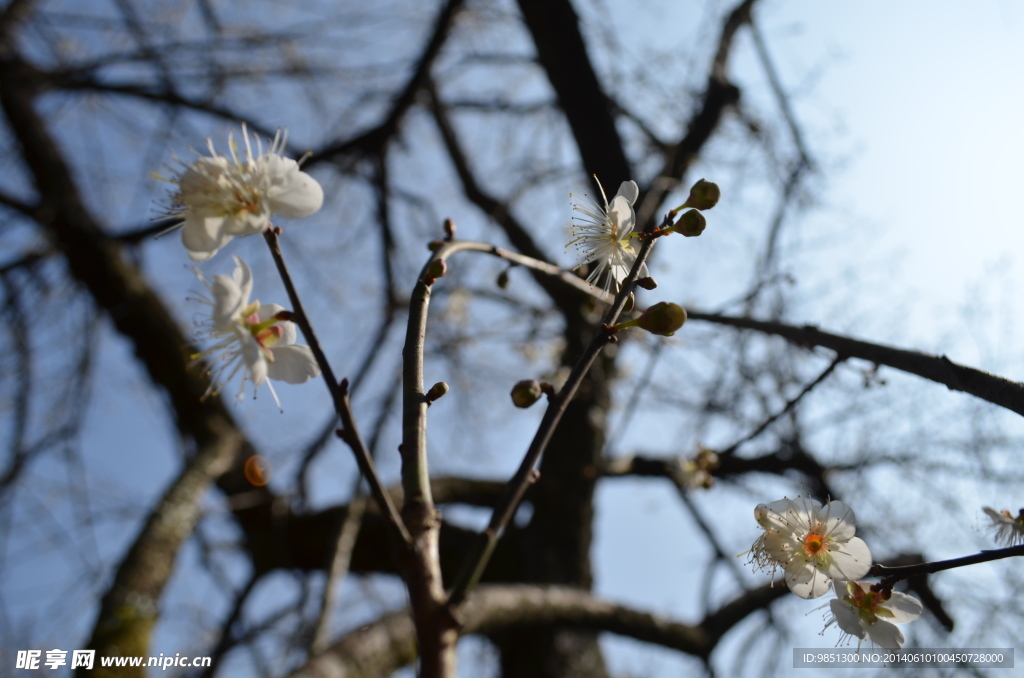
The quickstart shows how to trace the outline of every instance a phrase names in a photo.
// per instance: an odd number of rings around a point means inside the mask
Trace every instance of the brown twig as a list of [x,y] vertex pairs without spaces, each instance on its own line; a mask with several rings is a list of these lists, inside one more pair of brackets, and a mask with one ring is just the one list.
[[[602,328],[596,333],[574,367],[561,390],[549,399],[548,407],[540,425],[516,473],[510,481],[501,501],[493,512],[489,525],[479,536],[477,545],[466,561],[449,595],[448,606],[453,609],[459,606],[480,579],[501,534],[510,523],[527,490],[539,477],[535,469],[565,411],[590,368],[605,345],[612,341],[613,334],[608,328],[618,320],[633,289],[641,268],[652,251],[653,239],[642,239],[640,248],[632,268],[614,301],[602,321]],[[667,214],[661,226],[666,229],[671,223],[671,216]],[[653,222],[644,233],[651,233],[655,228]]]
[[263,233],[292,305],[295,321],[301,330],[320,368],[337,413],[343,423],[339,435],[351,448],[361,471],[371,488],[371,492],[390,524],[395,536],[404,544],[409,545],[412,541],[407,529],[378,475],[368,450],[359,433],[350,405],[347,381],[338,382],[310,323],[287,267],[280,248],[278,231],[273,228]]
[[891,367],[945,385],[950,389],[967,393],[1020,414],[1024,416],[1024,383],[1017,382],[977,369],[957,364],[944,355],[937,356],[859,340],[823,331],[809,324],[801,327],[774,322],[768,322],[745,318],[689,311],[689,320],[710,322],[782,337],[794,344],[807,347],[821,347],[833,350],[839,357],[856,358]]
[[928,562],[904,566],[885,566],[877,563],[873,565],[867,576],[882,576],[881,587],[890,589],[895,583],[916,575],[931,574],[942,571],[1007,558],[1024,556],[1024,544],[996,550],[984,550],[977,554],[948,560]]

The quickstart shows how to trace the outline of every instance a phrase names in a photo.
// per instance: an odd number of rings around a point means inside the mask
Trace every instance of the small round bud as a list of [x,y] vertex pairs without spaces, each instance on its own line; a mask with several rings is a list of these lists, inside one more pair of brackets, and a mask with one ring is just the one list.
[[531,406],[541,398],[543,391],[540,383],[535,380],[521,380],[515,384],[511,392],[512,401],[517,408],[527,408]]
[[635,306],[635,294],[631,292],[626,300],[625,304],[622,311],[627,312],[632,311]]
[[444,259],[433,259],[427,266],[423,281],[425,284],[430,285],[434,283],[437,279],[443,277],[447,271],[447,265]]
[[449,218],[444,221],[444,231],[446,240],[451,240],[455,238],[456,232],[456,227],[455,222]]
[[651,277],[641,277],[636,281],[636,285],[646,290],[653,290],[657,288],[657,282]]
[[428,404],[432,403],[442,397],[450,390],[449,385],[445,382],[441,381],[434,384],[425,395],[426,400]]
[[686,311],[679,305],[669,302],[660,302],[648,308],[637,321],[637,325],[643,329],[654,334],[665,336],[672,336],[685,322],[687,318]]
[[428,251],[434,252],[438,250],[444,243],[444,241],[439,239],[435,239],[428,243]]
[[509,269],[504,269],[499,275],[496,282],[499,288],[504,289],[508,287],[510,280]]
[[721,196],[721,191],[717,184],[701,179],[693,185],[684,207],[692,207],[701,210],[707,210],[713,208],[717,203]]
[[705,229],[707,224],[706,219],[703,214],[695,209],[691,209],[682,215],[675,226],[675,230],[687,237],[695,237],[700,235]]

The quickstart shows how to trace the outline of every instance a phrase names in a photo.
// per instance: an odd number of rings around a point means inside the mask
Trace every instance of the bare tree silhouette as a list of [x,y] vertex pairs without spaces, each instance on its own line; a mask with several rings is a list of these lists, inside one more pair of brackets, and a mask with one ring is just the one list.
[[[602,633],[674,650],[696,672],[767,673],[790,662],[789,648],[813,644],[792,635],[784,585],[771,586],[735,557],[757,537],[752,507],[788,493],[862,501],[876,562],[893,567],[949,557],[894,536],[914,526],[880,509],[904,479],[960,511],[955,482],[1013,485],[1021,475],[1005,462],[1016,443],[999,411],[1024,414],[1024,385],[939,356],[877,343],[792,321],[791,265],[779,244],[818,164],[771,56],[756,0],[706,10],[697,39],[627,47],[598,4],[565,0],[362,4],[59,2],[11,0],[0,13],[0,103],[3,109],[0,278],[5,339],[3,433],[9,441],[0,472],[6,569],[63,567],[75,593],[52,588],[30,624],[5,595],[0,625],[5,647],[80,646],[103,656],[156,656],[167,638],[185,638],[192,656],[211,656],[211,666],[179,668],[186,675],[379,676],[419,663],[420,676],[453,675],[458,638],[481,636],[494,655],[462,665],[508,677],[610,677]],[[281,270],[296,319],[325,366],[326,387],[284,392],[285,415],[265,414],[266,402],[233,404],[208,391],[208,376],[194,365],[184,254],[166,219],[148,220],[167,188],[149,179],[174,150],[223,140],[242,123],[265,139],[290,126],[289,153],[324,186],[328,198],[319,215],[275,233],[232,244],[264,279]],[[668,482],[692,528],[677,581],[649,583],[693,600],[685,615],[595,595],[595,523],[600,489],[631,481],[646,489]],[[562,187],[590,190],[592,174],[606,187],[637,181],[637,257],[671,282],[628,298],[637,269],[615,300],[566,268],[568,208]],[[696,301],[654,244],[701,173],[727,188],[702,242],[728,227],[759,244],[729,265],[747,279],[730,303]],[[1011,644],[1022,614],[1014,590],[970,592],[1001,621],[986,628],[926,565],[905,582],[928,610],[915,639],[941,646],[963,614],[961,645]],[[939,385],[974,397],[961,413],[969,435],[926,441],[927,423],[901,429],[887,396],[909,402]],[[688,320],[675,341],[607,328],[661,299],[687,303]],[[154,471],[107,479],[108,454],[90,443],[96,427]],[[513,411],[507,391],[522,378],[551,382],[544,417]],[[770,203],[749,213],[729,205],[729,186],[759,191]],[[744,97],[750,78],[775,97],[766,108]],[[144,675],[146,668],[96,666],[80,675]],[[161,412],[168,429],[142,436],[143,412]],[[636,526],[665,549],[680,538],[655,526]],[[271,483],[254,482],[245,464],[269,459]],[[925,383],[880,388],[882,375],[914,374]],[[897,442],[917,437],[943,452],[903,449]],[[965,555],[977,549],[968,530],[952,539]],[[737,52],[762,69],[736,77]],[[643,31],[671,32],[646,15]],[[433,392],[426,372],[451,384]],[[203,270],[225,273],[223,255]],[[893,425],[889,446],[874,435]]]

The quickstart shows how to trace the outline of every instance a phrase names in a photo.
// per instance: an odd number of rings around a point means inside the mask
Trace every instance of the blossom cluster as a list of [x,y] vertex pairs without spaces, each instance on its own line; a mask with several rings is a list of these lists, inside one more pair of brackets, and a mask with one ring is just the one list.
[[[287,134],[280,129],[266,151],[258,135],[251,136],[243,123],[241,146],[231,133],[228,143],[229,155],[220,154],[208,139],[209,156],[199,155],[190,163],[178,161],[181,167],[175,178],[166,180],[175,185],[164,214],[176,221],[171,230],[181,228],[181,240],[190,259],[200,263],[213,257],[235,237],[264,233],[273,227],[272,216],[294,219],[310,216],[321,208],[325,196],[318,182],[300,168],[300,163],[281,154],[287,143]],[[193,269],[206,290],[197,300],[208,307],[208,313],[197,322],[199,338],[213,341],[209,348],[193,356],[193,363],[210,362],[211,383],[204,397],[217,392],[241,372],[245,373],[237,395],[240,399],[248,381],[257,389],[265,382],[279,408],[280,403],[270,380],[299,384],[321,374],[310,347],[295,344],[297,332],[290,313],[278,305],[249,301],[254,281],[248,264],[236,256],[232,275],[215,275],[212,283],[197,269]]]
[[867,575],[872,565],[872,554],[865,542],[856,536],[855,515],[853,509],[841,501],[831,501],[824,505],[806,496],[793,500],[786,498],[755,507],[755,518],[764,531],[755,542],[750,552],[752,561],[761,569],[769,569],[773,574],[781,567],[789,590],[802,598],[817,598],[833,590],[836,598],[830,602],[831,617],[825,627],[835,624],[844,632],[844,637],[855,636],[862,642],[866,637],[881,648],[895,649],[901,648],[904,641],[903,633],[893,624],[913,621],[921,615],[922,605],[916,598],[859,580]]

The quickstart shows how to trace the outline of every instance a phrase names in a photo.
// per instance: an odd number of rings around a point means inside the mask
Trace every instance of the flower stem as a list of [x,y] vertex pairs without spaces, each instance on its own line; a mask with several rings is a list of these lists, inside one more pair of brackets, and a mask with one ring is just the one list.
[[925,574],[930,574],[945,570],[1012,557],[1024,556],[1024,544],[1001,549],[984,550],[977,554],[943,561],[936,561],[905,566],[891,567],[875,564],[868,573],[868,576],[878,576],[883,578],[880,583],[884,586],[890,588],[897,582],[916,575]]
[[283,257],[279,243],[279,231],[272,227],[264,235],[290,300],[295,321],[302,332],[320,368],[342,426],[339,434],[352,450],[361,471],[368,483],[374,497],[391,526],[394,535],[407,546],[413,543],[407,528],[378,475],[369,452],[359,433],[351,408],[346,379],[342,384],[337,381],[306,314]]
[[[548,406],[541,423],[516,473],[507,485],[505,491],[494,510],[488,527],[479,535],[471,553],[465,562],[449,594],[448,607],[453,610],[460,605],[482,576],[500,536],[510,523],[527,490],[540,477],[536,467],[565,411],[590,368],[605,345],[613,340],[613,334],[608,328],[615,323],[622,312],[653,246],[654,238],[642,238],[640,249],[631,269],[609,309],[602,320],[602,324],[577,362],[561,390],[549,399]],[[671,225],[671,216],[667,214],[661,225],[657,228],[652,224],[642,233],[649,234]]]

